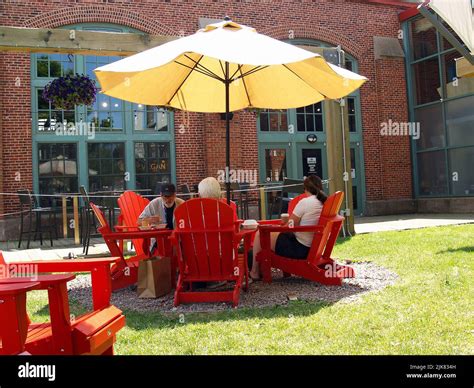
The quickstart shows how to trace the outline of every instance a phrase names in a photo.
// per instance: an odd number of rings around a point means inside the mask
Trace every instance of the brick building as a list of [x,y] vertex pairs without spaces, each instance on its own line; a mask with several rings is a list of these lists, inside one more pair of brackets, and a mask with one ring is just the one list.
[[[127,32],[137,32],[154,35],[187,35],[195,32],[203,18],[216,19],[228,14],[236,22],[254,27],[258,32],[298,45],[332,47],[340,45],[346,54],[345,66],[367,77],[369,81],[348,99],[355,213],[372,215],[435,209],[428,204],[437,202],[435,210],[464,211],[474,196],[474,177],[463,165],[473,156],[473,147],[464,150],[460,161],[447,163],[447,170],[433,162],[427,152],[421,152],[420,141],[406,136],[382,136],[381,123],[393,122],[404,123],[415,120],[431,120],[429,112],[415,112],[416,104],[432,103],[439,96],[434,85],[447,80],[434,71],[429,73],[436,81],[427,79],[432,60],[413,62],[411,53],[422,40],[425,46],[434,46],[441,38],[428,27],[415,30],[422,22],[414,11],[411,19],[401,17],[411,5],[407,2],[376,0],[259,1],[255,0],[229,2],[221,1],[66,1],[2,0],[0,4],[0,25],[9,26]],[[0,97],[1,101],[0,192],[13,193],[24,187],[40,193],[76,191],[81,184],[91,190],[154,188],[156,181],[174,181],[192,186],[206,176],[216,176],[225,166],[225,123],[218,114],[171,112],[158,108],[133,104],[100,95],[93,107],[78,107],[73,111],[55,111],[41,96],[42,88],[55,77],[74,72],[92,75],[95,67],[119,59],[115,57],[0,52]],[[231,123],[231,164],[234,169],[257,170],[259,181],[277,180],[284,176],[301,179],[306,170],[305,158],[317,157],[318,172],[327,179],[324,119],[324,103],[281,112],[236,112]],[[94,122],[95,138],[56,135],[53,125],[64,120],[70,122]],[[377,37],[384,37],[404,48],[401,55],[377,55]],[[448,180],[452,163],[461,163],[463,188],[457,191]],[[5,195],[0,197],[0,214],[18,210],[18,197]],[[464,94],[463,105],[473,100],[472,83]],[[435,178],[429,166],[434,166],[444,178],[430,185]],[[445,157],[453,158],[447,145],[438,144]],[[306,141],[308,132],[316,134],[318,139],[313,145]],[[274,158],[284,158],[275,177]],[[439,61],[444,59],[444,50],[435,50]],[[287,130],[288,125],[294,125],[295,133],[290,136]],[[407,66],[414,66],[416,72],[406,71]],[[428,135],[421,135],[421,141],[428,142]],[[62,167],[53,171],[53,161]],[[452,58],[461,55],[449,51]],[[456,108],[464,113],[464,105]],[[418,85],[415,93],[411,84]]]

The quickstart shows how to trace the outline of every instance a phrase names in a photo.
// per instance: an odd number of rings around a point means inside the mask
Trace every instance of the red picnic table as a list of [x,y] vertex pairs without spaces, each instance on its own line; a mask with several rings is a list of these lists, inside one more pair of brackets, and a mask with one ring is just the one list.
[[23,266],[27,265],[34,269],[35,273],[46,273],[69,272],[77,273],[84,272],[91,272],[93,306],[95,311],[109,306],[112,289],[111,280],[111,274],[110,265],[119,263],[121,259],[120,257],[107,257],[105,258],[83,259],[74,259],[68,260],[64,259],[19,261],[6,263],[9,266]]

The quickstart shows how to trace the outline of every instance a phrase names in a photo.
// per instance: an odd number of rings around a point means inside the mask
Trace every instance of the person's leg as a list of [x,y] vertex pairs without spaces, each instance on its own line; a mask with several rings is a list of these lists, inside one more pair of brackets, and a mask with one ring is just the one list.
[[[252,269],[249,274],[251,278],[256,279],[260,278],[261,275],[260,272],[259,264],[256,259],[258,253],[262,250],[261,245],[260,238],[260,234],[258,231],[255,236],[255,238],[253,248],[253,260]],[[270,234],[270,238],[271,250],[274,251],[275,249],[276,241],[280,233],[276,232]]]
[[250,278],[256,279],[260,277],[259,264],[256,259],[257,254],[261,251],[260,236],[260,235],[259,231],[257,231],[254,239],[254,243],[252,248],[253,256],[252,268],[249,274]]

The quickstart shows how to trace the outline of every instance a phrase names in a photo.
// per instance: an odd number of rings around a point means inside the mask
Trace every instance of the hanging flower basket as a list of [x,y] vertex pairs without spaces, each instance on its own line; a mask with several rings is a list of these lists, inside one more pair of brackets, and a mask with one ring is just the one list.
[[75,74],[57,78],[46,85],[42,93],[42,97],[51,103],[55,109],[69,110],[73,110],[75,105],[83,105],[90,106],[95,102],[96,96],[98,90],[93,79],[92,81],[87,75]]

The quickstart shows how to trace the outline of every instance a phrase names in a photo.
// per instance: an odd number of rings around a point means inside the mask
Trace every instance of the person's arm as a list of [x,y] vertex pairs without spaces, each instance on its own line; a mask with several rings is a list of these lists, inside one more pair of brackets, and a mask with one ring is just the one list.
[[289,218],[288,222],[284,225],[287,226],[292,227],[299,226],[301,219],[301,217],[298,217],[293,211],[293,213]]
[[161,208],[157,205],[161,205],[159,203],[161,199],[160,198],[156,198],[150,202],[144,209],[138,218],[138,220],[141,220],[159,215],[158,213],[157,215],[155,210]]

